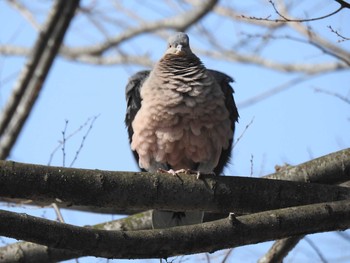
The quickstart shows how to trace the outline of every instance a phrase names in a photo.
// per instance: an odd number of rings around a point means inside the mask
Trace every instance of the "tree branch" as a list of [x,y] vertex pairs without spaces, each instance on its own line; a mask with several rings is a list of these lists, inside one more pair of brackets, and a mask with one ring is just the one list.
[[327,18],[341,11],[342,9],[347,7],[340,2],[344,2],[335,0],[337,2],[341,4],[341,6],[337,9],[334,11],[328,14],[318,17],[311,18],[297,19],[293,18],[289,18],[285,15],[280,12],[277,8],[275,4],[272,0],[269,0],[269,2],[272,6],[275,12],[278,16],[282,18],[283,19],[276,19],[270,20],[268,21],[279,22],[299,22],[297,23],[305,22],[309,22],[313,21],[320,20]]
[[[67,249],[57,249],[29,242],[18,242],[0,248],[0,258],[1,263],[14,263],[18,262],[35,263],[42,263],[62,261],[83,256],[81,253]],[[95,225],[93,226],[89,226],[89,229],[115,231],[134,231],[139,230],[152,229],[151,222],[151,211],[146,211],[129,217]]]
[[[262,57],[255,54],[243,54],[236,52],[232,50],[225,50],[218,52],[211,50],[200,50],[196,49],[195,51],[200,54],[217,59],[225,60],[257,65],[272,69],[281,72],[298,72],[307,74],[311,75],[328,72],[345,69],[349,68],[348,64],[339,61],[323,63],[314,64],[300,63],[282,63],[277,61],[266,59]],[[342,52],[345,53],[345,51]]]
[[[349,170],[350,149],[339,151],[299,165],[295,167],[290,167],[285,169],[281,169],[274,174],[267,176],[267,178],[272,178],[292,180],[306,182],[304,181],[327,183],[334,183],[347,180],[350,177]],[[114,230],[131,230],[127,227],[133,226],[133,230],[138,229],[146,229],[150,227],[149,210],[143,218],[141,215],[130,216],[127,220],[129,221],[122,221],[118,220],[112,225],[105,223],[103,229]],[[39,262],[40,254],[38,253],[43,253],[42,257],[45,261],[47,251],[51,251],[51,248],[46,250],[39,245],[21,243],[17,243],[17,245],[21,247],[21,251],[23,251],[23,256],[36,254],[35,262]],[[266,255],[266,258],[283,258],[286,253],[288,253],[291,243],[288,237],[287,239],[276,241],[276,244],[273,248],[272,255]],[[76,255],[71,255],[71,257],[67,257],[67,253],[63,250],[62,254],[58,253],[52,253],[52,260],[61,260],[71,258]],[[12,244],[1,249],[0,250],[0,254],[10,250],[9,246],[13,249],[15,248],[16,244]],[[94,208],[96,212],[106,209],[108,213],[117,212],[112,208]],[[66,208],[70,203],[57,203]],[[81,209],[84,207],[75,207],[73,206],[69,208],[77,208]],[[135,221],[134,218],[138,220],[143,220],[140,225],[140,221]],[[6,253],[6,257],[11,258],[11,256]],[[2,166],[0,164],[0,174],[2,174],[1,169]],[[281,247],[288,247],[282,250]],[[127,224],[123,224],[122,222],[128,222]],[[91,207],[83,209],[92,209]],[[296,239],[293,236],[292,241]],[[31,252],[32,249],[37,252]],[[8,202],[12,200],[4,200]],[[136,224],[132,223],[129,222],[136,222]],[[109,228],[104,227],[109,225]]]
[[242,15],[242,18],[253,20],[260,22],[264,21],[268,22],[281,23],[287,23],[294,22],[296,23],[311,22],[324,19],[334,15],[339,12],[344,8],[349,8],[350,5],[344,1],[340,0],[334,0],[340,4],[340,7],[337,9],[328,14],[322,16],[311,18],[299,18],[301,19],[289,17],[286,13],[282,14],[284,12],[279,10],[278,9],[275,3],[271,0],[269,0],[269,2],[273,8],[275,12],[280,18],[281,19],[275,19],[269,18],[272,16],[269,16],[265,18],[252,16],[247,17],[249,16]]
[[[340,60],[341,60],[346,63],[346,67],[350,67],[350,54],[347,50],[343,49],[340,47],[325,39],[318,34],[313,33],[310,29],[310,28],[300,23],[288,23],[288,26],[292,28],[296,31],[303,35],[308,39],[311,44],[319,48],[321,51],[333,56]],[[285,5],[281,4],[281,8],[284,13],[288,14],[287,8]]]
[[[335,200],[340,200],[335,198],[347,197],[348,189],[335,186],[279,181],[273,181],[256,178],[231,177],[223,176],[218,177],[204,176],[202,180],[197,180],[195,176],[181,175],[177,177],[160,174],[155,174],[131,172],[115,172],[34,165],[3,161],[0,161],[0,192],[2,198],[17,198],[30,199],[47,205],[56,202],[61,207],[74,206],[86,206],[111,208],[116,210],[143,210],[152,208],[182,210],[195,210],[199,208],[212,212],[254,212],[288,206]],[[345,149],[266,176],[266,178],[304,182],[332,184],[343,182],[350,179],[350,149]],[[254,196],[250,195],[254,191]]]
[[160,230],[124,231],[112,231],[98,230],[70,225],[30,216],[6,211],[0,211],[0,234],[6,236],[29,241],[60,249],[70,249],[86,255],[110,258],[161,258],[184,254],[198,253],[251,244],[282,238],[287,236],[337,230],[343,230],[350,227],[350,200],[288,208],[271,211],[267,211],[245,216],[235,217],[231,216],[225,219],[197,225],[178,227]]
[[15,0],[7,0],[7,1],[13,8],[18,10],[25,19],[32,25],[35,30],[39,30],[40,29],[40,25],[36,20],[34,16],[28,9],[25,5]]
[[[344,157],[341,156],[346,152],[338,152],[339,155],[328,155],[314,160],[312,168],[306,163],[296,166],[291,166],[285,169],[280,170],[278,173],[266,176],[266,178],[275,179],[281,179],[306,182],[324,183],[335,184],[345,182],[335,174],[342,173],[346,173],[347,168],[344,164]],[[259,259],[258,263],[280,263],[296,245],[300,240],[304,238],[304,234],[299,236],[290,237],[275,241],[273,245],[265,255]],[[339,172],[334,173],[335,171]]]
[[[175,211],[198,210],[221,213],[225,212],[248,213],[299,205],[346,199],[350,197],[350,189],[344,187],[277,180],[272,180],[257,178],[218,176],[204,176],[199,180],[194,176],[182,174],[176,177],[171,175],[129,172],[116,172],[55,167],[0,161],[0,192],[2,197],[17,198],[22,198],[40,201],[45,201],[51,203],[58,199],[68,204],[77,205],[103,207],[112,207],[118,209],[134,209],[138,210],[155,209],[170,209]],[[335,161],[330,157],[325,159],[331,159],[333,166],[327,171],[331,172],[337,171],[336,176],[349,178],[350,174],[350,149],[342,151],[343,155],[338,154],[341,158]],[[311,170],[309,175],[321,169],[314,166],[315,162],[326,170],[324,159],[319,158],[295,168],[301,176],[306,175],[304,170]],[[288,171],[282,172],[288,179]],[[311,181],[306,177],[304,181]]]
[[205,3],[201,2],[201,4],[193,8],[189,11],[177,16],[153,22],[145,23],[138,27],[133,28],[125,29],[123,33],[117,36],[109,38],[108,41],[103,42],[92,46],[73,48],[71,48],[69,52],[74,56],[87,55],[87,54],[95,56],[100,55],[108,50],[113,47],[117,46],[122,43],[132,38],[144,33],[154,31],[161,29],[173,29],[179,31],[184,31],[192,25],[198,21],[210,11],[214,7],[218,0],[207,0]]
[[265,176],[265,178],[274,179],[279,179],[302,182],[318,183],[327,184],[338,184],[350,180],[350,148],[348,148],[343,150],[314,159],[296,166],[290,166],[289,168],[283,169],[273,174]]
[[43,85],[45,79],[62,42],[63,38],[77,7],[79,4],[79,0],[74,0],[67,3],[63,1],[56,1],[53,7],[52,11],[47,20],[45,28],[39,35],[37,40],[33,48],[33,54],[28,60],[14,88],[11,96],[0,117],[0,159],[5,159],[8,155],[30,112]]
[[295,236],[282,239],[275,241],[275,242],[266,254],[258,260],[258,263],[279,263],[283,262],[283,260],[288,254],[297,244],[300,240],[304,238],[304,235],[299,235]]

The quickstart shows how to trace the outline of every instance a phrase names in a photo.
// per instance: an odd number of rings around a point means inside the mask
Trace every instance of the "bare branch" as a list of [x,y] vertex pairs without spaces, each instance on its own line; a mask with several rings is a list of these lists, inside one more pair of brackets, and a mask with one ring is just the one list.
[[[156,174],[129,172],[115,172],[34,165],[0,161],[0,192],[2,197],[15,198],[24,198],[49,204],[55,202],[62,207],[71,205],[104,207],[118,210],[129,209],[144,210],[152,208],[165,209],[171,209],[179,211],[199,209],[210,212],[252,212],[294,205],[333,200],[333,198],[340,198],[348,193],[348,188],[341,188],[318,184],[295,184],[282,181],[273,181],[256,178],[233,177],[223,176],[218,177],[204,176],[202,180],[197,180],[193,175],[180,175],[176,177]],[[345,149],[296,166],[281,170],[266,177],[272,179],[291,180],[305,182],[334,183],[348,181],[350,177],[350,149]],[[279,199],[274,198],[273,195],[279,195]],[[320,192],[325,193],[321,196],[317,196]],[[143,199],[137,198],[142,193]],[[252,190],[256,195],[251,195]]]
[[98,115],[97,115],[93,117],[87,130],[84,136],[83,136],[79,147],[78,150],[77,150],[73,160],[72,161],[69,167],[73,167],[73,166],[79,155],[84,145],[85,141],[93,127],[94,123],[97,119],[100,116]]
[[31,49],[25,47],[12,45],[1,45],[0,48],[0,52],[2,55],[9,56],[28,56],[30,53]]
[[[339,45],[335,45],[327,40],[323,38],[318,34],[313,33],[310,29],[310,28],[300,23],[288,23],[288,26],[294,29],[298,32],[303,35],[308,39],[310,43],[317,47],[324,52],[331,55],[336,57],[346,63],[347,67],[349,67],[350,65],[350,53],[344,49],[340,48]],[[287,8],[283,5],[281,5],[281,9],[282,9],[284,13],[288,14]]]
[[302,82],[309,80],[312,77],[305,75],[304,76],[298,77],[288,81],[264,92],[246,100],[237,104],[238,108],[242,109],[243,108],[248,107],[262,101],[263,100],[271,97],[296,85]]
[[345,1],[341,0],[335,0],[336,2],[340,4],[343,8],[346,8],[350,9],[350,4]]
[[340,42],[341,42],[350,40],[350,38],[348,37],[346,37],[341,34],[336,30],[334,29],[330,26],[327,27],[332,31],[330,32],[332,32],[337,35],[337,36],[341,39],[337,41]]
[[[244,34],[246,35],[250,38],[255,38],[270,39],[268,40],[275,39],[286,39],[302,43],[311,45],[322,51],[324,53],[334,57],[339,60],[344,62],[350,66],[349,62],[348,57],[343,57],[338,54],[338,53],[323,46],[318,42],[312,41],[312,37],[311,36],[313,35],[311,31],[309,31],[308,39],[303,39],[287,35],[281,36],[276,36],[268,34],[268,35],[257,34],[251,35],[253,34]],[[342,49],[342,54],[344,54],[348,52]],[[333,44],[330,44],[332,48],[333,48]],[[339,50],[338,47],[337,50]],[[315,67],[317,67],[316,64]]]
[[29,23],[33,26],[34,29],[39,30],[41,26],[40,25],[36,20],[34,15],[30,12],[26,6],[18,1],[14,0],[7,0],[7,1],[11,6],[19,11],[25,19],[27,19]]
[[348,104],[350,104],[350,98],[348,98],[338,93],[318,88],[314,88],[314,91],[317,92],[323,93],[328,95],[333,96],[343,101]]
[[103,42],[99,44],[92,46],[75,48],[71,48],[70,52],[75,56],[85,55],[89,54],[94,56],[101,55],[108,50],[113,47],[117,46],[122,43],[132,38],[144,33],[154,31],[161,29],[173,29],[179,31],[184,31],[199,20],[209,12],[214,7],[218,0],[207,0],[206,2],[201,4],[189,11],[177,16],[153,22],[145,23],[138,27],[134,28],[125,29],[123,33],[118,36],[111,38],[106,42]]
[[277,8],[273,1],[271,0],[269,0],[269,2],[272,6],[277,15],[283,19],[277,19],[271,20],[269,21],[280,22],[309,22],[324,19],[329,17],[337,13],[347,6],[341,4],[341,6],[339,8],[332,12],[326,15],[318,17],[312,18],[306,19],[308,18],[300,19],[288,18],[287,16],[282,14]]
[[69,249],[77,251],[83,255],[87,255],[111,258],[161,258],[184,254],[205,252],[251,244],[282,238],[286,236],[345,229],[350,227],[350,200],[295,207],[263,212],[246,216],[234,217],[197,225],[169,228],[171,229],[134,231],[114,231],[98,230],[65,224],[21,214],[5,211],[0,211],[0,233],[5,236],[37,243],[60,249]]
[[[285,169],[281,169],[275,174],[268,176],[271,178],[280,178],[301,181],[305,181],[329,183],[342,181],[346,181],[350,176],[350,149],[346,149],[314,160],[295,167],[290,167]],[[5,166],[0,165],[0,178],[3,178],[5,174],[12,178],[13,175],[6,172],[8,170],[3,168]],[[84,186],[84,190],[88,189],[89,193],[94,193],[103,198],[100,194],[89,188]],[[11,162],[1,162],[3,163],[7,163],[11,166],[15,166],[18,165]],[[87,182],[91,182],[91,178],[86,174],[85,174]],[[61,168],[60,176],[65,174],[64,168]],[[126,195],[119,192],[119,194],[114,194],[116,197]],[[103,180],[105,185],[110,185],[110,182]],[[182,184],[186,185],[190,182],[184,180]],[[35,180],[31,180],[31,182],[39,180],[37,175]],[[67,182],[71,185],[75,185],[80,183],[73,183]],[[322,190],[318,190],[318,193],[326,193]],[[46,176],[51,174],[49,172],[45,171]],[[146,222],[150,223],[150,220],[146,218]],[[22,184],[27,184],[21,180],[20,180]],[[250,193],[255,190],[249,189]],[[112,187],[118,185],[116,182]],[[23,168],[23,170],[27,170],[29,168]],[[261,197],[257,197],[255,201],[259,199]],[[4,185],[2,181],[0,185]],[[4,192],[1,188],[0,192]],[[243,196],[240,200],[244,200]],[[137,216],[139,219],[143,217]],[[15,172],[20,174],[20,171]],[[76,178],[77,173],[74,173]],[[144,175],[137,175],[142,177]],[[46,179],[50,182],[49,178]],[[160,181],[158,183],[163,184]],[[292,192],[288,192],[289,195]],[[232,191],[237,191],[233,189]]]
[[79,0],[69,1],[69,5],[61,1],[57,1],[54,5],[52,11],[47,20],[45,28],[38,38],[33,50],[33,54],[28,61],[13,90],[13,92],[0,117],[0,159],[5,159],[8,155],[32,108],[41,89],[44,81],[60,46],[66,31],[78,5],[79,5]]
[[[77,205],[103,207],[125,208],[138,210],[157,209],[180,211],[197,210],[220,213],[234,211],[238,213],[247,213],[284,207],[345,199],[350,196],[350,189],[343,187],[317,184],[301,183],[245,177],[204,176],[199,180],[194,176],[184,174],[177,177],[170,175],[128,172],[114,172],[24,164],[12,162],[0,161],[0,192],[2,197],[23,198],[40,201],[44,200],[51,203],[58,199],[70,204]],[[344,177],[348,180],[350,173],[350,148],[337,155],[339,159],[335,161],[331,157],[326,156],[292,168],[297,170],[302,177],[308,169],[310,172],[309,176],[316,172],[322,173],[329,165],[327,179],[336,171],[335,177]],[[289,168],[281,172],[288,178]],[[323,162],[331,158],[330,164]],[[313,166],[318,163],[322,169]],[[269,178],[279,176],[275,174]],[[254,196],[250,195],[254,191]]]
[[282,169],[276,173],[265,176],[265,178],[283,180],[289,180],[293,181],[304,182],[328,184],[335,184],[344,182],[349,180],[350,176],[350,170],[347,164],[347,159],[350,158],[350,148],[348,149],[342,150],[301,164],[296,166],[291,166],[285,169]]
[[236,140],[233,145],[233,148],[237,147],[236,146],[243,137],[245,133],[249,128],[252,124],[254,120],[254,117],[253,117],[250,122],[246,125],[242,133],[241,134]]
[[[6,263],[26,262],[27,263],[42,263],[62,261],[82,256],[80,253],[72,251],[73,250],[56,249],[34,243],[26,242],[18,242],[0,248],[1,262]],[[120,219],[109,222],[99,224],[92,226],[88,226],[88,228],[97,230],[120,231],[132,231],[150,229],[152,228],[151,223],[151,211],[146,211],[146,212],[134,215],[127,218]]]
[[[315,159],[314,166],[315,170],[311,171],[307,166],[306,163],[296,166],[289,166],[284,169],[279,169],[279,172],[273,175],[269,175],[264,178],[276,179],[280,179],[298,181],[307,182],[330,183],[334,184],[344,182],[346,181],[336,179],[336,177],[334,181],[328,181],[331,177],[332,172],[331,171],[337,161],[337,160],[332,158],[330,155],[324,157]],[[304,236],[302,234],[301,236],[289,237],[281,240],[277,240],[267,253],[259,260],[259,263],[280,263],[285,256],[289,253]],[[338,167],[340,173],[346,173],[347,168],[342,165]]]
[[300,19],[288,17],[288,15],[287,14],[283,14],[283,11],[278,10],[278,9],[275,4],[272,0],[269,0],[269,2],[273,8],[275,12],[281,19],[271,19],[270,16],[264,18],[262,17],[248,16],[242,15],[242,18],[259,21],[259,22],[264,21],[278,23],[278,22],[282,23],[297,22],[295,23],[311,22],[324,19],[334,15],[339,12],[344,8],[350,8],[349,4],[341,0],[334,0],[340,4],[340,7],[334,11],[328,14],[319,17],[309,18],[304,18]]
[[266,254],[258,260],[258,263],[279,263],[283,262],[283,260],[288,254],[298,243],[304,236],[305,235],[302,235],[298,236],[290,237],[282,239],[276,241]]
[[59,207],[58,207],[56,203],[52,203],[51,205],[53,208],[56,214],[57,218],[58,221],[62,223],[64,223],[64,219],[61,212]]
[[250,54],[241,54],[232,50],[227,50],[220,52],[213,51],[209,50],[203,50],[195,49],[199,55],[200,54],[217,59],[220,59],[226,61],[232,61],[263,66],[264,67],[273,69],[282,72],[298,72],[311,75],[320,73],[324,72],[328,72],[345,69],[349,69],[348,65],[342,62],[335,62],[319,63],[316,65],[312,64],[300,63],[282,63],[264,58],[256,55]]
[[[65,137],[65,140],[68,141],[70,139],[79,132],[85,127],[87,126],[90,121],[91,118],[88,118],[86,121],[75,130]],[[50,155],[49,161],[48,161],[47,165],[50,166],[51,164],[51,162],[55,154],[59,149],[63,147],[63,145],[64,141],[60,140],[59,140],[57,145]]]
[[307,237],[304,238],[307,243],[309,244],[319,257],[321,261],[321,262],[326,263],[327,263],[327,261],[324,257],[321,251],[312,240]]

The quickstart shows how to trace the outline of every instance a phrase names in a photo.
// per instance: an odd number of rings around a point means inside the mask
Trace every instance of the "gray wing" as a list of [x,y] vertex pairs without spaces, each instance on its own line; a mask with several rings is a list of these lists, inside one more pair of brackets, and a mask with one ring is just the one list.
[[140,89],[143,83],[147,78],[149,76],[150,72],[149,70],[144,70],[146,71],[142,71],[138,72],[129,78],[129,80],[126,86],[125,94],[126,96],[127,107],[125,119],[125,124],[128,130],[129,141],[130,143],[132,138],[133,132],[132,125],[131,125],[137,113],[141,106],[141,102],[142,100],[140,94]]
[[[127,128],[128,132],[129,141],[131,144],[132,137],[134,132],[132,127],[132,123],[137,113],[141,106],[141,102],[142,100],[140,94],[140,89],[143,83],[148,77],[150,73],[149,69],[144,71],[141,71],[136,73],[132,76],[129,79],[128,84],[127,82],[125,93],[126,97],[127,107],[125,119],[125,124]],[[138,164],[139,157],[136,151],[133,151],[133,154],[136,161]]]
[[[220,86],[224,94],[225,98],[225,104],[228,111],[229,111],[232,130],[235,132],[235,124],[238,120],[239,116],[238,112],[233,95],[234,91],[230,84],[230,83],[235,81],[231,77],[221,72],[213,70],[207,70],[215,79]],[[227,164],[230,160],[232,148],[233,138],[229,142],[229,146],[227,149],[223,150],[220,156],[218,165],[214,168],[214,173],[218,175],[222,173],[223,169]]]

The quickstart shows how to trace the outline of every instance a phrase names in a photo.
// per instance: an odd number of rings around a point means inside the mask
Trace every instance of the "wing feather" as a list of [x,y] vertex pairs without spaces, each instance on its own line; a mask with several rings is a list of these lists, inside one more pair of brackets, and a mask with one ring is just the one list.
[[[133,134],[134,132],[132,127],[132,123],[137,113],[141,107],[141,102],[142,100],[140,94],[140,90],[144,82],[148,77],[150,73],[149,69],[144,71],[141,71],[136,73],[130,77],[128,82],[126,86],[125,93],[126,97],[127,107],[125,119],[125,124],[127,128],[128,132],[129,141],[131,144]],[[138,164],[139,158],[139,157],[136,151],[133,151],[133,154],[136,161]]]
[[[231,77],[221,72],[214,70],[207,70],[215,79],[220,86],[224,94],[225,98],[225,103],[226,107],[229,112],[230,116],[231,126],[233,130],[233,134],[235,131],[235,124],[238,120],[239,116],[238,112],[233,95],[234,91],[230,83],[235,81]],[[229,147],[223,150],[220,156],[218,165],[215,167],[214,172],[215,174],[220,175],[230,159],[232,150],[233,138],[229,142]]]

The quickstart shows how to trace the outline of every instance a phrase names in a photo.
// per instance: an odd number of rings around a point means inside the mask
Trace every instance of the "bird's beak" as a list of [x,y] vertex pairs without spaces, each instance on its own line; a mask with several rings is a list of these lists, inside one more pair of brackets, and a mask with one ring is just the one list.
[[180,43],[179,46],[178,44],[176,48],[177,52],[181,52],[182,50],[182,46]]

